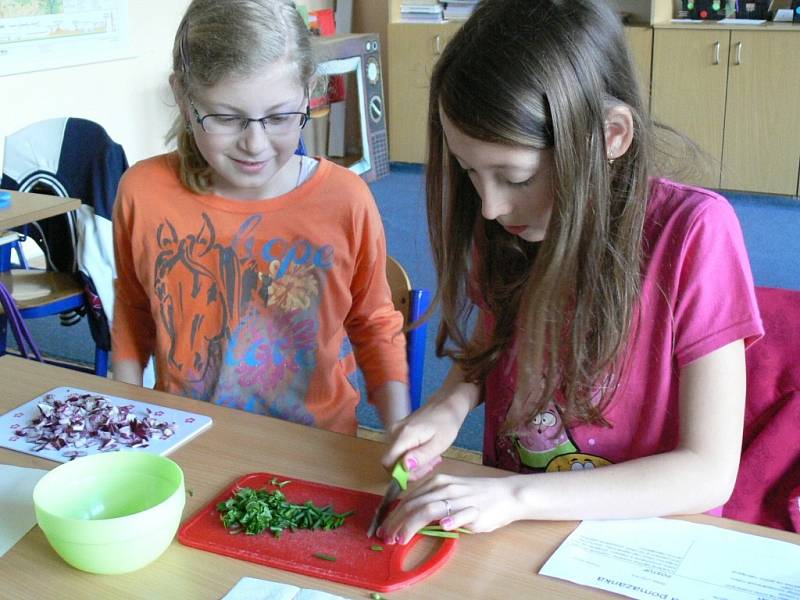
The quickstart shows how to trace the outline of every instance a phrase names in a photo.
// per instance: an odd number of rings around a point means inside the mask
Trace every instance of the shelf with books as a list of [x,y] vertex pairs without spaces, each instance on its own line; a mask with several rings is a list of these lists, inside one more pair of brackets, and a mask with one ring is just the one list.
[[[463,24],[464,20],[449,20],[433,23],[402,21],[401,16],[401,5],[412,0],[390,0],[387,32],[388,110],[387,116],[390,160],[394,162],[423,163],[426,155],[426,128],[429,82],[435,62],[451,38]],[[652,29],[648,27],[626,28],[638,67],[645,91],[649,88],[652,39]]]
[[472,13],[476,5],[478,0],[449,0],[444,2],[443,16],[447,20],[466,20]]
[[444,7],[442,3],[435,1],[420,3],[422,0],[409,0],[401,3],[400,10],[400,21],[414,23],[414,22],[437,23],[443,20]]
[[451,20],[460,21],[466,20],[471,14],[479,0],[397,0],[390,3],[390,21],[410,23],[422,22],[431,23],[440,23]]
[[[680,4],[680,0],[613,0],[620,12],[630,15],[632,22],[638,24],[646,24],[651,25],[668,22],[676,15]],[[443,6],[443,14],[449,11],[451,15],[458,15],[460,20],[463,20],[465,13],[471,13],[470,8],[476,4],[478,0],[389,0],[389,22],[403,22],[401,7],[406,6],[429,7],[437,5]]]

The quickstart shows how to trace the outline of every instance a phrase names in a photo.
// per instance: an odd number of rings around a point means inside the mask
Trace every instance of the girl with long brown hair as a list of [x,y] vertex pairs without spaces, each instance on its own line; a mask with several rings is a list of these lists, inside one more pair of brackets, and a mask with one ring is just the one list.
[[430,521],[487,532],[519,519],[621,518],[707,511],[726,501],[736,480],[744,407],[744,348],[763,334],[740,228],[731,206],[718,194],[655,176],[653,129],[640,93],[620,19],[604,0],[483,0],[445,49],[434,70],[430,89],[427,188],[429,231],[439,283],[436,299],[443,312],[436,351],[454,362],[443,387],[426,404],[395,427],[384,463],[388,468],[400,459],[416,480],[432,471],[470,410],[485,404],[484,462],[519,474],[481,479],[435,474],[414,488],[378,530],[385,541],[403,543]]

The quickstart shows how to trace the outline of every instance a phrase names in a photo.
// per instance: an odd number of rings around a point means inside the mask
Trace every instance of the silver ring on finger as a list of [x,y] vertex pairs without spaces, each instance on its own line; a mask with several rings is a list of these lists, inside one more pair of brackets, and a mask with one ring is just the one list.
[[451,516],[452,510],[449,501],[446,499],[441,500],[444,502],[445,506],[446,515],[447,517]]

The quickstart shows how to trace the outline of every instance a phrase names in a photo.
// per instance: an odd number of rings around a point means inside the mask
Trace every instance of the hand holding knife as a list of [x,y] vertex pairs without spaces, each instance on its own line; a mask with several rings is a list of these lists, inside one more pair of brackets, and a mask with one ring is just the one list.
[[392,478],[381,502],[376,511],[367,533],[367,537],[373,537],[387,515],[390,506],[399,496],[401,492],[407,489],[409,474],[400,460],[395,465],[392,474]]

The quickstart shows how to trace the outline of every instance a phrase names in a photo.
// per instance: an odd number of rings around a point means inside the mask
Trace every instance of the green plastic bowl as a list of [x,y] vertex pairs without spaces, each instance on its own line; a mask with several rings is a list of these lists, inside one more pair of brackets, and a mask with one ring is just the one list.
[[53,548],[67,563],[80,570],[101,574],[122,574],[142,568],[160,556],[170,544],[179,526],[185,501],[183,472],[175,462],[167,458],[142,452],[120,451],[82,457],[56,467],[40,479],[33,491],[33,500],[38,524]]

